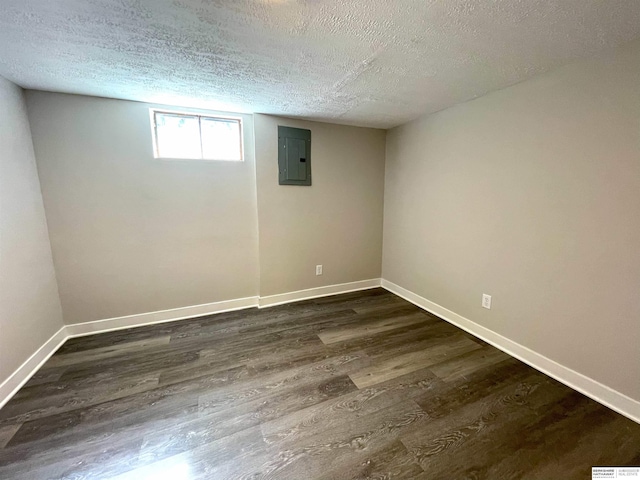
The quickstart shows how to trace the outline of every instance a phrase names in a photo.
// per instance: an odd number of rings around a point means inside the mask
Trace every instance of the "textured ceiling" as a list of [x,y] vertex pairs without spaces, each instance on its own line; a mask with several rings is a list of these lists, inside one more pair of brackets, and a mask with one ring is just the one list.
[[640,0],[175,0],[0,0],[0,74],[26,88],[74,93],[204,108],[278,114],[349,124],[387,128],[520,81],[544,71],[640,37]]

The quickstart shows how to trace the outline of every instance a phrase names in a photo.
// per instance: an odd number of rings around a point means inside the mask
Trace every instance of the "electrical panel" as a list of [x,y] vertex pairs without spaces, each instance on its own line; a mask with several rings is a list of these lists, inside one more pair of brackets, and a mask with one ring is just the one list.
[[278,126],[278,151],[279,185],[294,185],[311,186],[311,131],[309,130],[283,126]]

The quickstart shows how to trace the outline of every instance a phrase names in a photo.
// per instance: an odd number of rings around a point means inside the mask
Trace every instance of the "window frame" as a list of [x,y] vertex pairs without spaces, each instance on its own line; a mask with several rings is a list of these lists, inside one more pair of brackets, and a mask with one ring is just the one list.
[[[181,161],[216,162],[226,162],[239,163],[245,161],[244,137],[244,124],[242,116],[230,114],[207,113],[199,111],[179,110],[175,110],[163,108],[155,108],[151,107],[149,110],[152,134],[152,138],[154,159],[164,160]],[[159,151],[158,140],[158,134],[156,116],[157,113],[182,117],[198,117],[198,122],[199,134],[200,158],[181,158],[161,156]],[[203,150],[202,123],[203,118],[207,119],[229,121],[237,122],[239,127],[239,148],[240,160],[219,158],[205,158]]]

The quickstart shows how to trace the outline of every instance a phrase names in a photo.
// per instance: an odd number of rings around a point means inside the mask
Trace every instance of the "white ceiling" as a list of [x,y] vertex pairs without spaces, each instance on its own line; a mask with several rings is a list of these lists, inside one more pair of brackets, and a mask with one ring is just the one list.
[[280,114],[348,124],[387,128],[520,81],[552,68],[640,37],[640,0],[205,0],[0,0],[0,74],[25,88],[47,90],[214,109]]

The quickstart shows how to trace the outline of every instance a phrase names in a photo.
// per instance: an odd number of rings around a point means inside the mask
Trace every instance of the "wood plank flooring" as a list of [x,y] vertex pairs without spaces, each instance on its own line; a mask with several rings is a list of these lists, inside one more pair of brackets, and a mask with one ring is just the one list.
[[588,479],[593,465],[640,465],[640,426],[381,288],[259,310],[252,309],[69,340],[0,412],[0,479],[265,479]]

